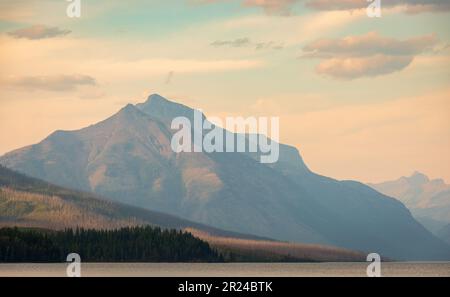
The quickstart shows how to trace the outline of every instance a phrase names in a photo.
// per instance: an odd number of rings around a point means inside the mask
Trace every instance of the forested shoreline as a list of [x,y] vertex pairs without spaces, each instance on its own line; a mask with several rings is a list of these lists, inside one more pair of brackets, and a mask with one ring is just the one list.
[[68,254],[73,253],[79,254],[83,262],[222,262],[223,258],[219,253],[210,247],[208,243],[197,238],[186,232],[175,230],[169,230],[156,227],[146,226],[142,227],[128,227],[112,230],[101,230],[77,228],[60,231],[37,229],[9,228],[0,228],[0,262],[11,263],[30,262],[34,263],[65,262]]

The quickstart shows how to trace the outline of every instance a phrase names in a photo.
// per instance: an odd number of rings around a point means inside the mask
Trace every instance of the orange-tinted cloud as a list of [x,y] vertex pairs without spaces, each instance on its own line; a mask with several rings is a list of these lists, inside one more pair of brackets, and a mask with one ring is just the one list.
[[437,38],[433,35],[416,37],[405,40],[400,40],[384,37],[375,32],[370,32],[366,34],[358,36],[350,36],[340,39],[319,39],[305,46],[303,57],[323,59],[316,69],[318,73],[336,78],[347,79],[354,79],[360,77],[369,77],[392,73],[404,69],[413,61],[414,57],[431,49],[437,44]]
[[325,60],[318,65],[316,69],[318,73],[336,78],[345,79],[353,79],[361,77],[372,77],[395,72],[404,69],[412,62],[413,58],[412,56],[398,56],[377,55],[369,57],[341,58],[333,58]]
[[64,36],[69,34],[72,32],[69,30],[61,29],[57,27],[50,27],[43,25],[33,25],[28,27],[27,27],[9,32],[7,33],[11,36],[17,38],[24,38],[33,40],[49,38],[52,38],[60,36]]
[[51,76],[27,76],[16,78],[12,78],[7,81],[6,82],[8,86],[18,87],[19,88],[29,90],[36,90],[59,91],[64,91],[73,90],[79,86],[93,86],[98,85],[96,81],[93,77],[85,75],[55,75]]
[[283,15],[289,14],[292,7],[295,3],[299,2],[299,0],[244,0],[243,2],[244,6],[252,6],[259,7],[263,8],[266,13],[271,14],[285,14]]
[[[303,0],[241,0],[244,7],[259,7],[263,9],[265,13],[270,14],[285,15],[289,15],[292,7],[297,3]],[[193,4],[208,4],[220,2],[231,1],[229,0],[187,0]]]
[[[446,0],[391,0],[387,1],[382,1],[381,3],[382,7],[403,7],[405,12],[410,13],[433,12],[441,12],[450,10],[450,1]],[[309,0],[306,2],[306,6],[314,9],[321,10],[343,10],[362,9],[368,7],[368,2],[359,0]]]

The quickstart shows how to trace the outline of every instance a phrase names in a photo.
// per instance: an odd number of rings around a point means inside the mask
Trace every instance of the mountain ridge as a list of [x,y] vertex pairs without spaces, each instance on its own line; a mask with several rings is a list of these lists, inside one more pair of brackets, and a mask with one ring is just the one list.
[[414,217],[433,233],[448,241],[446,237],[439,236],[444,233],[439,231],[450,223],[450,185],[445,183],[444,179],[431,179],[426,175],[416,170],[411,176],[403,176],[395,180],[378,183],[367,184],[382,193],[394,197],[406,205],[411,211]]
[[176,116],[192,117],[193,109],[170,101],[158,95],[151,95],[144,104],[128,105],[116,114],[94,125],[75,131],[60,133],[26,149],[8,153],[0,158],[0,163],[11,168],[56,184],[98,193],[115,201],[164,212],[223,229],[286,241],[326,244],[358,250],[376,251],[391,258],[408,259],[442,259],[448,257],[450,251],[447,246],[432,235],[413,219],[409,211],[398,201],[381,194],[361,183],[349,181],[339,181],[315,174],[309,170],[296,148],[280,144],[280,162],[268,165],[258,162],[258,153],[174,153],[170,146],[171,135],[170,122]]

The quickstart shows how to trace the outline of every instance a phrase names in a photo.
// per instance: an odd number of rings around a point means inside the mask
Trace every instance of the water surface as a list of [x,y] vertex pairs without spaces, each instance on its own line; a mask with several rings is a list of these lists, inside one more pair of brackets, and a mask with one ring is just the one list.
[[[205,263],[82,263],[81,270],[82,276],[90,277],[103,276],[139,276],[190,277],[243,277],[314,276],[329,276],[333,277],[350,276],[366,276],[367,263]],[[401,263],[382,263],[381,270],[383,276],[412,276],[416,277],[423,276],[450,276],[450,262],[403,262]],[[66,264],[0,264],[0,276],[31,276],[36,277],[51,276],[62,277],[66,276]]]

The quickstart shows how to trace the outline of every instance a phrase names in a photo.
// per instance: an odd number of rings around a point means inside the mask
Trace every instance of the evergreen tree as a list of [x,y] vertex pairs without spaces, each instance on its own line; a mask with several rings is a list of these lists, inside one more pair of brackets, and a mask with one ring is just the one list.
[[223,257],[210,247],[208,243],[194,237],[190,233],[174,230],[162,230],[157,227],[143,226],[145,227],[128,227],[115,230],[98,230],[78,228],[74,230],[55,231],[32,229],[0,228],[0,262],[65,262],[68,253],[78,253],[84,262],[214,262],[223,261]]

